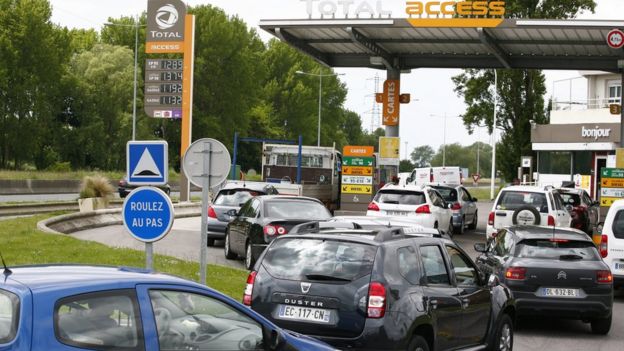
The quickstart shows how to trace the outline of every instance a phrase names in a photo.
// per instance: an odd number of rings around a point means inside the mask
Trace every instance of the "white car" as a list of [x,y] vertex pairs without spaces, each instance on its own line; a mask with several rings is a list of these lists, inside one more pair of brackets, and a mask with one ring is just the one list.
[[609,209],[603,226],[600,246],[599,250],[604,261],[609,267],[613,275],[613,280],[614,288],[622,287],[624,284],[624,200],[618,200],[613,203]]
[[450,209],[450,204],[447,204],[439,193],[430,187],[426,186],[415,186],[411,185],[401,186],[393,185],[389,184],[378,191],[373,200],[368,207],[367,216],[411,217],[414,221],[426,228],[430,228],[439,229],[451,235],[452,231],[452,222],[451,224],[452,212]]
[[531,225],[569,228],[571,224],[571,217],[563,202],[560,195],[554,187],[549,186],[545,187],[525,186],[510,186],[501,190],[496,199],[492,210],[489,214],[486,232],[486,239],[491,239],[500,229],[514,225]]

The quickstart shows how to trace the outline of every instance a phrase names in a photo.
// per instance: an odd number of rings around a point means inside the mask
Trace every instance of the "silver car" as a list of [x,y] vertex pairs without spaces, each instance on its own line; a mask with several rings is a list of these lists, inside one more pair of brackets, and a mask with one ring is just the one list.
[[431,187],[437,190],[447,203],[451,204],[452,216],[452,224],[454,234],[463,234],[465,228],[473,230],[477,228],[478,218],[477,199],[473,197],[465,187],[461,186],[454,187],[442,186],[433,186]]

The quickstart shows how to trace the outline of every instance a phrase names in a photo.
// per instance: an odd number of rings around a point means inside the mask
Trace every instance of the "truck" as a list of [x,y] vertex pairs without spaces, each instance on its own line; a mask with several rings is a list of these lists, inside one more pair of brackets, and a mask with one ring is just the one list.
[[458,186],[462,184],[462,172],[460,167],[426,167],[422,168],[417,168],[412,171],[406,182],[408,184],[418,185],[431,184],[451,186]]
[[[301,195],[319,199],[332,211],[337,209],[340,195],[340,178],[342,162],[342,155],[333,147],[302,146],[301,165]],[[297,181],[297,170],[299,145],[263,144],[262,171],[262,180],[273,184],[283,194],[282,188],[288,188],[288,185],[295,185]]]

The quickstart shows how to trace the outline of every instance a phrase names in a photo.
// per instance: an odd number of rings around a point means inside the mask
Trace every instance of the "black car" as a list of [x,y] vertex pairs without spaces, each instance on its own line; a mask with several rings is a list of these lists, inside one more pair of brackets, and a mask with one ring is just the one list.
[[224,254],[227,259],[234,259],[237,255],[245,258],[245,267],[250,270],[254,265],[257,259],[267,246],[274,238],[287,234],[291,228],[299,224],[315,220],[327,220],[331,218],[331,214],[319,200],[306,197],[280,196],[267,196],[254,197],[246,202],[239,211],[231,210],[227,214],[234,218],[227,226],[225,235]]
[[589,235],[592,235],[600,220],[600,203],[592,200],[585,190],[581,189],[561,188],[558,191],[562,199],[572,218],[571,227],[583,231]]
[[232,210],[238,211],[242,205],[254,196],[267,195],[277,195],[278,193],[274,186],[268,183],[258,182],[228,181],[222,188],[218,190],[211,205],[208,209],[207,228],[208,246],[214,246],[216,240],[223,240],[225,235],[227,225],[232,218],[227,213]]
[[608,266],[603,262],[594,244],[586,234],[579,230],[529,226],[516,226],[500,230],[487,247],[482,243],[475,244],[475,250],[482,253],[476,261],[481,271],[495,275],[512,290],[517,305],[518,315],[541,315],[590,321],[593,334],[608,334],[611,325],[613,298],[613,278]]
[[515,314],[515,303],[509,290],[494,277],[487,280],[461,248],[432,229],[393,228],[380,230],[315,229],[305,223],[287,236],[280,237],[272,242],[256,264],[247,281],[243,302],[281,327],[318,338],[340,349],[359,350],[426,350],[472,349],[511,350],[513,345],[513,329]]
[[[118,183],[118,194],[122,199],[128,196],[127,195],[135,189],[141,186],[139,185],[132,185],[128,184],[127,177],[128,176],[124,176]],[[170,184],[164,184],[166,185],[155,186],[165,192],[169,197],[171,190],[171,189],[169,185]]]

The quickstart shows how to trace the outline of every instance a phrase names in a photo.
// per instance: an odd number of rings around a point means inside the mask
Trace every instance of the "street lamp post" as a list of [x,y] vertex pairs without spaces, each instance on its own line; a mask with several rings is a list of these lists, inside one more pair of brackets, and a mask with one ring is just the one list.
[[301,75],[307,75],[312,76],[319,77],[319,87],[318,110],[318,117],[317,140],[317,146],[320,147],[321,122],[322,104],[322,77],[338,76],[345,75],[343,74],[332,73],[330,74],[320,74],[310,73],[301,71],[297,71],[294,73]]
[[134,25],[129,25],[113,23],[108,22],[103,24],[106,26],[110,26],[135,27],[135,39],[134,62],[134,68],[133,91],[133,110],[132,121],[133,119],[132,128],[132,141],[136,140],[136,129],[137,107],[137,85],[138,63],[138,45],[139,29],[142,25],[139,24],[139,18],[137,15]]
[[494,200],[495,191],[496,171],[496,141],[497,119],[498,96],[497,87],[497,71],[498,70],[494,69],[495,82],[494,87],[494,112],[493,116],[492,137],[492,155],[491,178],[491,190],[490,195],[491,200]]
[[[430,117],[442,117],[444,118],[443,135],[443,165],[441,166],[445,167],[446,153],[446,127],[447,123],[446,122],[448,117],[446,111],[444,115],[440,115],[430,114]],[[450,117],[460,118],[463,116],[451,116]]]

